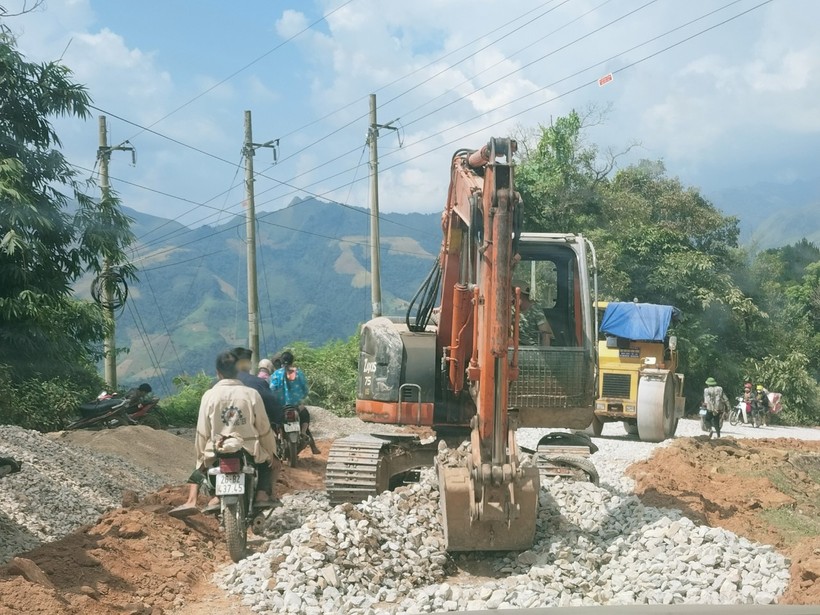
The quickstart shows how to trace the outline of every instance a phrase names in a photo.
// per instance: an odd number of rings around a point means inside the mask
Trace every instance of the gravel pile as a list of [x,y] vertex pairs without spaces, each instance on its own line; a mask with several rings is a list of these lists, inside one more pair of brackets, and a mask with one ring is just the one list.
[[380,424],[376,425],[364,422],[356,417],[341,417],[324,408],[316,406],[308,406],[311,419],[311,431],[316,439],[335,439],[358,433],[394,433],[403,431],[400,427],[387,424]]
[[53,441],[38,432],[11,426],[0,426],[0,456],[9,456],[23,462],[22,471],[0,479],[0,563],[5,563],[18,553],[29,550],[44,542],[56,540],[84,525],[94,522],[105,511],[120,505],[123,489],[143,493],[157,490],[165,483],[164,479],[124,460],[119,457]]
[[[360,504],[319,510],[306,518],[303,526],[273,540],[268,549],[230,568],[216,579],[221,586],[242,597],[242,603],[260,613],[401,613],[578,605],[657,604],[732,604],[773,603],[784,590],[789,578],[787,562],[770,547],[758,545],[722,529],[696,525],[676,512],[643,506],[637,497],[587,483],[547,482],[542,485],[535,546],[529,551],[518,553],[449,555],[445,553],[434,473],[424,470],[421,482],[396,493],[385,493]],[[485,563],[503,578],[446,583],[447,575],[458,566],[469,570],[471,561]],[[304,510],[326,506],[326,501],[305,494]]]

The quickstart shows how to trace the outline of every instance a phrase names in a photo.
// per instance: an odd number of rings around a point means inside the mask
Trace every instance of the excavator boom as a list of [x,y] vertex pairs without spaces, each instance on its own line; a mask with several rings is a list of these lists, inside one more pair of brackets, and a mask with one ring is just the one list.
[[[532,544],[535,528],[539,475],[536,467],[520,467],[515,436],[516,421],[510,414],[508,405],[510,381],[515,375],[510,362],[509,346],[517,347],[512,320],[514,291],[511,276],[520,229],[517,207],[520,200],[514,189],[514,169],[512,161],[516,142],[509,139],[492,139],[486,147],[456,162],[476,170],[484,177],[481,192],[473,191],[473,197],[480,197],[480,233],[470,255],[462,253],[461,260],[474,258],[477,265],[477,281],[472,294],[473,339],[468,344],[473,350],[467,371],[467,381],[476,412],[471,422],[471,447],[469,456],[441,456],[439,460],[439,483],[447,549],[453,551],[478,550],[509,550],[526,548]],[[458,184],[463,175],[455,167],[449,193],[456,196],[464,191]],[[468,340],[461,334],[457,344],[466,344]],[[459,323],[455,322],[450,331],[455,331]],[[445,298],[449,289],[445,286]]]

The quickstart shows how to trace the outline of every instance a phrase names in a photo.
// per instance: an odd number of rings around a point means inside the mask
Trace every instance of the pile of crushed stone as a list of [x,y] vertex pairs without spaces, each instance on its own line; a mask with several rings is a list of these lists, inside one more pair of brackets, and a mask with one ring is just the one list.
[[0,564],[9,561],[15,554],[32,549],[44,542],[56,540],[85,525],[95,522],[104,512],[120,505],[125,490],[141,493],[156,491],[166,482],[166,478],[118,456],[101,453],[51,439],[38,432],[11,426],[0,426],[0,456],[10,457],[23,462],[21,471],[5,476],[0,482]]

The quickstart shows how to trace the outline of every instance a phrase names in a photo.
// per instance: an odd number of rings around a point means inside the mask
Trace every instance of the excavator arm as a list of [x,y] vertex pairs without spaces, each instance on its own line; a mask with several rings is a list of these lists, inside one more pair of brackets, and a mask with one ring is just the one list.
[[439,457],[439,480],[447,550],[512,550],[530,547],[534,535],[539,483],[538,469],[520,466],[515,436],[516,420],[508,405],[510,381],[516,377],[517,323],[513,322],[513,304],[519,302],[520,290],[512,288],[511,273],[516,260],[520,197],[515,191],[512,159],[516,144],[512,139],[493,139],[479,151],[455,156],[444,222],[442,310],[439,334],[448,368],[448,389],[454,397],[462,396],[465,383],[476,412],[471,421],[470,454]]

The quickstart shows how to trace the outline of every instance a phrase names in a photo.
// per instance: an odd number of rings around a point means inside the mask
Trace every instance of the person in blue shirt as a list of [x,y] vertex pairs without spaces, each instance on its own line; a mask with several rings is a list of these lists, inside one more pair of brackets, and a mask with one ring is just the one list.
[[310,431],[310,415],[303,402],[309,393],[309,387],[304,372],[299,368],[294,366],[294,357],[292,352],[286,350],[279,356],[283,365],[271,374],[270,388],[278,402],[283,407],[291,406],[299,409],[300,424],[302,437],[308,440],[313,454],[319,454],[320,452]]

